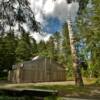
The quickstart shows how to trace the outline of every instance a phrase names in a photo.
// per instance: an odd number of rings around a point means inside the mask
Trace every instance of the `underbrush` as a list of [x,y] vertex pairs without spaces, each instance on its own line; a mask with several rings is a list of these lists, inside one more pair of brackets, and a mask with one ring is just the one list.
[[100,85],[100,78],[98,78],[95,83],[96,85]]

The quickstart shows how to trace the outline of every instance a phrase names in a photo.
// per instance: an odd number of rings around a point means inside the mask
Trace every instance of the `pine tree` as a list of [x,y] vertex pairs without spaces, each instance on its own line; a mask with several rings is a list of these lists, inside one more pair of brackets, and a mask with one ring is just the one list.
[[[69,38],[71,51],[73,66],[75,80],[75,84],[78,86],[83,86],[83,82],[81,73],[81,69],[79,64],[79,60],[76,47],[76,40],[75,35],[73,29],[73,23],[71,17],[72,17],[70,11],[69,9],[69,11],[67,21],[69,34]],[[79,15],[80,15],[82,11],[85,7],[87,3],[87,0],[81,1],[83,0],[79,0],[79,6],[80,4],[79,11]],[[70,0],[67,0],[68,5],[69,4],[73,2],[76,2],[78,0],[71,0],[71,2],[68,1]]]
[[[23,24],[27,25],[28,28],[32,31],[37,31],[38,29],[38,25],[36,21],[35,20],[34,15],[29,5],[29,4],[28,0],[0,0],[0,34],[4,34],[4,33],[13,31],[14,29],[14,32],[18,31],[17,32],[21,31],[19,32],[25,32],[25,27],[24,29]],[[15,26],[16,27],[18,27],[16,31]]]
[[[84,16],[81,16],[81,19],[78,24],[79,24],[80,28],[80,32],[82,37],[80,38],[83,39],[85,45],[84,52],[85,50],[85,54],[87,54],[87,60],[88,58],[90,72],[92,73],[92,77],[93,75],[93,74],[97,73],[100,74],[98,71],[99,70],[100,62],[99,64],[100,58],[99,54],[100,56],[100,24],[99,22],[100,18],[99,16],[100,12],[100,8],[99,10],[100,4],[99,6],[100,1],[96,0],[93,0],[91,3],[91,7],[89,8],[85,8],[85,13],[84,11],[82,15]],[[84,19],[86,20],[83,20]]]
[[49,58],[55,60],[57,59],[55,58],[55,56],[56,58],[55,53],[56,55],[55,50],[54,37],[51,36],[49,40],[46,44],[48,55]]
[[[28,30],[29,29],[32,33],[32,31],[37,31],[39,29],[38,24],[35,20],[34,14],[30,7],[28,0],[0,0],[0,69],[2,70],[11,68],[13,64],[15,64],[17,58],[17,61],[28,60],[32,57],[32,47],[30,41],[30,40],[26,31],[26,27],[23,26],[26,25]],[[20,35],[22,35],[24,36],[20,38],[22,39],[18,39],[19,37],[16,38],[14,35],[15,34],[17,34],[20,33]],[[18,44],[17,46],[17,42],[18,40]]]
[[63,47],[63,54],[64,52],[63,56],[64,55],[63,59],[64,57],[63,62],[64,60],[64,65],[66,66],[68,73],[67,71],[67,75],[72,76],[72,66],[71,68],[72,64],[71,52],[69,39],[68,26],[66,22],[63,26],[62,35],[63,33],[63,45],[62,43]]
[[34,38],[31,38],[31,40],[32,52],[33,57],[37,55],[38,53],[38,49],[36,41]]
[[12,65],[15,64],[16,60],[16,56],[15,51],[17,44],[16,37],[15,39],[14,33],[9,33],[4,37],[0,37],[0,72],[1,74],[4,70],[8,71],[7,70],[11,69]]
[[42,56],[47,57],[48,53],[47,49],[46,44],[42,39],[37,45],[38,51],[39,56]]
[[31,59],[32,57],[32,48],[30,40],[30,38],[29,34],[23,33],[18,41],[18,43],[15,53],[16,51],[16,56],[17,62],[26,61]]

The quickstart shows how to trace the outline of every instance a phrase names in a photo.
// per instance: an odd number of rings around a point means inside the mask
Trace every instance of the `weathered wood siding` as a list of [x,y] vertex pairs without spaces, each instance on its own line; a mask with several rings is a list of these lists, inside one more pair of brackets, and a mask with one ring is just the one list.
[[14,70],[13,68],[12,72],[11,70],[8,76],[9,80],[15,83],[26,83],[31,82],[29,83],[33,82],[31,83],[38,82],[48,82],[61,81],[65,81],[66,79],[66,72],[65,68],[53,61],[51,61],[48,59],[47,59],[43,58],[45,59],[40,59],[35,61],[31,61],[23,63],[23,67],[22,68],[21,64],[18,64]]

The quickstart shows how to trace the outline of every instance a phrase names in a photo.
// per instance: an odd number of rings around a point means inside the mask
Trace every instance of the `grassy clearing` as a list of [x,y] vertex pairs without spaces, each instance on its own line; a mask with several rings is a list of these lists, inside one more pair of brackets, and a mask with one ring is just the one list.
[[25,100],[25,97],[16,97],[4,96],[0,96],[0,100]]
[[91,91],[93,90],[93,86],[92,86],[78,87],[74,85],[46,85],[38,86],[30,85],[26,86],[22,86],[18,85],[20,86],[15,86],[15,88],[22,88],[26,89],[24,88],[28,89],[26,88],[30,89],[28,88],[33,89],[40,89],[53,90],[58,90],[58,95],[61,96],[87,96],[91,95],[92,92]]
[[[30,89],[28,88],[33,89],[47,89],[52,90],[50,89],[54,90],[58,90],[59,93],[58,94],[59,97],[66,97],[67,96],[68,97],[72,97],[85,98],[85,97],[88,98],[86,97],[90,98],[94,98],[99,96],[100,98],[100,94],[95,93],[95,91],[93,94],[93,90],[97,88],[98,87],[94,87],[96,86],[92,84],[91,85],[87,85],[84,87],[79,87],[72,85],[50,85],[52,86],[48,85],[36,86],[32,85],[23,87],[25,86],[17,86],[13,88],[26,88]],[[27,97],[28,98],[26,99],[26,97],[18,97],[20,98],[14,97],[6,97],[8,96],[4,97],[2,96],[1,95],[0,100],[36,100],[35,99],[31,99]],[[46,97],[44,100],[61,100],[60,98],[58,99],[59,98],[56,99],[56,96],[55,99],[54,98],[54,97]],[[100,87],[99,88],[100,90]]]
[[98,79],[93,79],[95,78],[90,79],[84,78],[84,80],[85,86],[83,87],[78,87],[74,85],[74,82],[70,81],[65,82],[61,82],[55,83],[57,82],[48,83],[50,82],[44,83],[31,83],[17,84],[7,84],[1,85],[1,87],[6,88],[13,88],[28,89],[39,89],[58,90],[59,94],[58,92],[58,96],[62,96],[77,97],[82,97],[87,96],[85,97],[92,96],[90,97],[95,96],[95,97],[98,96],[100,97],[100,84],[96,84],[100,82]]
[[[39,98],[33,97],[24,97],[26,96],[20,97],[16,97],[4,96],[0,96],[0,100],[40,100]],[[44,100],[63,100],[59,98],[61,97],[45,97]],[[44,99],[40,99],[42,100]]]

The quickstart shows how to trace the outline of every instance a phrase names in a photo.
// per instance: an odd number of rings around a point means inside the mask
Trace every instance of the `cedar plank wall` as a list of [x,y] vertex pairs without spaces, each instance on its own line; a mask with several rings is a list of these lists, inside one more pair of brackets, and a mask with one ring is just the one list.
[[43,58],[45,59],[41,59],[34,61],[32,61],[27,63],[23,63],[23,67],[21,67],[19,63],[17,66],[16,64],[17,68],[10,71],[8,75],[8,80],[13,82],[14,83],[28,83],[43,82],[49,82],[62,81],[66,81],[66,71],[64,67],[63,67],[59,64],[58,64],[54,61],[50,61],[50,59],[47,59]]

